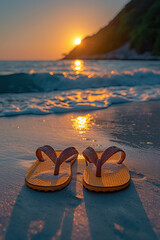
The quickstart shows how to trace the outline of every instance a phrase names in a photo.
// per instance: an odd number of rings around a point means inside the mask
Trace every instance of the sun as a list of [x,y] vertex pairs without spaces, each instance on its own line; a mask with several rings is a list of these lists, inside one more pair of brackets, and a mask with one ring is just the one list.
[[81,39],[80,38],[76,38],[75,40],[75,44],[78,45],[81,43]]

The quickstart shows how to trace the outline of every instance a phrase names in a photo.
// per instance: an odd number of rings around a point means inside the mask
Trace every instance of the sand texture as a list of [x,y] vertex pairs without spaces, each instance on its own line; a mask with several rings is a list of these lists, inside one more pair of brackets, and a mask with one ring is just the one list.
[[[159,178],[160,162],[160,130],[159,126],[160,118],[160,102],[133,103],[128,103],[121,105],[115,105],[107,109],[98,111],[40,116],[31,116],[33,115],[5,118],[0,118],[0,221],[0,240],[23,240],[27,239],[48,240],[69,239],[76,240],[80,239],[93,240],[118,240],[122,239],[127,240],[149,240],[160,239],[160,218],[159,214],[160,206],[160,182]],[[111,145],[115,145],[125,150],[127,157],[124,163],[130,171],[131,177],[131,182],[129,187],[124,190],[113,193],[102,193],[90,192],[83,187],[82,176],[86,166],[80,155],[78,161],[72,165],[72,178],[70,183],[65,189],[55,192],[38,192],[31,189],[26,186],[24,180],[25,174],[36,159],[35,152],[38,147],[46,144],[50,145],[56,149],[63,149],[70,146],[75,146],[80,153],[87,147],[91,146],[97,150],[103,150]]]

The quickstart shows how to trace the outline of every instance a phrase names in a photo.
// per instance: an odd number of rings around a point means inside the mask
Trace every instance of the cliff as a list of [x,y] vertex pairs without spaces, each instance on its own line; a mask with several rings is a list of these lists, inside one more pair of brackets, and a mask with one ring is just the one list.
[[81,44],[75,47],[69,54],[65,56],[65,59],[73,59],[77,58],[84,59],[104,59],[119,58],[125,59],[126,54],[122,52],[121,57],[117,54],[116,50],[123,49],[127,48],[123,46],[128,46],[127,58],[133,59],[131,55],[130,57],[130,52],[135,52],[135,60],[139,56],[146,56],[147,53],[148,58],[156,58],[156,56],[160,56],[160,0],[131,0],[118,14],[107,26],[101,29],[95,34],[91,36],[87,37],[82,40]]

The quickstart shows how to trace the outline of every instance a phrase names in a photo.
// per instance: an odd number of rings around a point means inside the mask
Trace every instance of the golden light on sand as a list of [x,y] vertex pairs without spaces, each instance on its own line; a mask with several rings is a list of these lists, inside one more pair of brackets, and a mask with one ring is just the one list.
[[75,42],[76,46],[77,45],[81,44],[81,39],[80,38],[76,38],[74,42]]
[[79,130],[80,134],[84,133],[86,129],[87,131],[91,125],[90,123],[92,119],[92,118],[90,114],[88,114],[84,116],[78,116],[77,118],[73,119],[72,120],[73,124],[72,125],[74,129]]

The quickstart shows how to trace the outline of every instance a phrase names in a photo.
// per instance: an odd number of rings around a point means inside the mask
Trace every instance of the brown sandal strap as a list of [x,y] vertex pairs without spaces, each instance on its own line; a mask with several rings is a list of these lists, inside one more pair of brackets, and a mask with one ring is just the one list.
[[43,162],[44,160],[42,156],[42,152],[43,152],[55,163],[56,158],[57,156],[55,151],[52,147],[48,145],[43,145],[45,146],[39,147],[36,151],[36,155],[39,161]]
[[39,161],[43,162],[44,160],[42,156],[42,152],[43,152],[54,162],[55,166],[54,175],[58,175],[59,173],[60,166],[64,161],[69,162],[74,161],[78,156],[78,151],[73,147],[66,148],[66,149],[62,151],[59,157],[57,157],[55,150],[50,146],[48,145],[44,145],[46,146],[39,147],[36,151],[36,155]]
[[101,165],[102,165],[113,155],[119,152],[121,152],[121,159],[116,163],[121,164],[122,164],[122,163],[124,160],[126,156],[125,152],[121,149],[115,146],[112,146],[110,147],[104,151],[101,157]]
[[112,146],[110,147],[104,151],[101,157],[97,163],[96,174],[97,177],[101,177],[101,172],[102,166],[110,157],[119,152],[121,152],[121,159],[116,163],[121,164],[122,164],[122,163],[124,160],[126,156],[125,152],[121,149],[115,146]]
[[82,152],[84,153],[82,153],[86,160],[87,161],[90,163],[94,163],[96,166],[98,157],[96,152],[92,147],[88,147]]
[[112,146],[110,147],[104,151],[100,159],[99,160],[97,154],[94,149],[90,147],[86,148],[83,152],[83,155],[88,162],[93,163],[96,167],[96,175],[97,177],[101,177],[101,173],[102,165],[112,156],[116,153],[119,152],[121,152],[121,159],[116,163],[121,164],[124,160],[126,156],[125,152],[121,149],[115,146]]
[[78,156],[78,151],[73,147],[68,147],[70,148],[65,148],[67,149],[63,150],[59,157],[56,158],[55,167],[54,175],[58,175],[59,173],[59,169],[61,164],[65,161],[67,162],[67,163],[75,160]]

